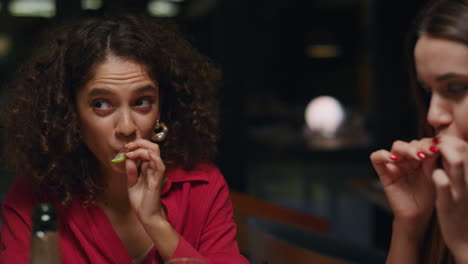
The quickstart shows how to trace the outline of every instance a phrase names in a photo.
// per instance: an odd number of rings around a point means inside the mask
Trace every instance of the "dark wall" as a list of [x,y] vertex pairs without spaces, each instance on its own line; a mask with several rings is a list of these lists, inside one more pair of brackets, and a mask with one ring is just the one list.
[[372,69],[373,83],[372,102],[371,109],[369,113],[369,127],[373,135],[373,143],[375,148],[389,148],[391,143],[395,140],[399,139],[408,140],[416,137],[417,129],[415,119],[415,105],[414,100],[411,96],[409,85],[406,48],[405,44],[407,33],[418,11],[426,1],[422,0],[406,1],[382,1],[374,0],[374,6],[372,36],[372,40],[374,44],[372,55],[373,68]]

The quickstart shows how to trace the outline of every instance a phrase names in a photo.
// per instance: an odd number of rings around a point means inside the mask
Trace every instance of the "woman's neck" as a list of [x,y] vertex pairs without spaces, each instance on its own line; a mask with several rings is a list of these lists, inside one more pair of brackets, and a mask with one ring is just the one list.
[[102,175],[104,178],[106,183],[106,187],[104,191],[97,200],[97,204],[105,209],[110,210],[116,213],[125,214],[130,212],[131,208],[128,197],[127,177],[125,173],[121,174],[116,173],[111,171],[103,171]]

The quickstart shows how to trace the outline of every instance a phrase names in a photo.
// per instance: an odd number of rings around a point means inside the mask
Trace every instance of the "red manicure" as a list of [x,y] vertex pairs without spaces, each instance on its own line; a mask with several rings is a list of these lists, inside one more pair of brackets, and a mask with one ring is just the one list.
[[417,152],[417,156],[422,159],[426,158],[427,156],[428,155],[423,152]]
[[435,152],[434,153],[439,151],[439,149],[435,146],[430,146],[429,149],[431,152]]
[[392,154],[388,157],[391,159],[395,161],[398,161],[400,158],[396,155]]
[[434,138],[433,141],[434,145],[435,143],[436,145],[441,143],[441,142],[438,138]]

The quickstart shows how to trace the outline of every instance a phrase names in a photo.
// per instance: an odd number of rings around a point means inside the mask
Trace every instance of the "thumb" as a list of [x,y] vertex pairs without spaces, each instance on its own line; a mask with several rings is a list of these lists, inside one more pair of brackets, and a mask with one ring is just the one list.
[[436,205],[438,210],[440,211],[444,211],[446,212],[451,204],[453,203],[453,199],[451,191],[450,181],[448,177],[445,172],[441,169],[435,169],[432,176],[436,189]]
[[130,159],[126,159],[125,164],[126,171],[127,177],[127,186],[130,187],[134,186],[137,183],[138,179],[138,171],[136,163],[132,160]]

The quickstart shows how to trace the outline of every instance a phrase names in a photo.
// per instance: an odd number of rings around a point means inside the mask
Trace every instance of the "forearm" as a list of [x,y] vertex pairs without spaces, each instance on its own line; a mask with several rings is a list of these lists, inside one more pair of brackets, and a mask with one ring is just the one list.
[[164,261],[169,260],[172,256],[177,248],[179,241],[179,234],[173,228],[167,220],[163,219],[157,219],[159,220],[152,221],[143,225],[146,231],[154,243],[159,253]]
[[393,225],[392,237],[389,251],[386,263],[388,264],[407,263],[419,263],[420,257],[420,249],[424,236],[425,227],[420,230],[416,230],[408,228],[408,226],[398,222],[394,220]]

